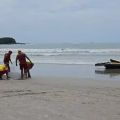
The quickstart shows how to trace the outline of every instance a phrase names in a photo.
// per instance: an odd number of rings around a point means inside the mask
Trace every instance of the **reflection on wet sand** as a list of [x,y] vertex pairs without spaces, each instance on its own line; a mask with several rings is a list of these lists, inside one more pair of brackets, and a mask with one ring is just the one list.
[[97,69],[99,70],[95,70],[96,75],[97,74],[102,74],[104,75],[107,74],[111,76],[109,77],[120,76],[120,69]]

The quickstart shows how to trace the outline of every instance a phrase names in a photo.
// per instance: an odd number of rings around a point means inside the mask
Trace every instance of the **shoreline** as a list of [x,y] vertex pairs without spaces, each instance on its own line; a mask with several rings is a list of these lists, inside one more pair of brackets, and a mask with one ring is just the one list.
[[[67,65],[51,64],[34,64],[34,67],[30,70],[31,76],[35,78],[38,77],[50,77],[67,78],[80,79],[97,80],[101,81],[104,80],[111,81],[111,80],[115,81],[119,81],[120,79],[120,69],[106,69],[103,67],[96,67],[93,65]],[[19,65],[17,68],[14,63],[13,65],[9,65],[11,66],[11,71],[10,75],[12,79],[21,77],[20,76],[20,72]]]
[[107,70],[103,67],[96,67],[93,65],[85,65],[87,64],[83,65],[84,64],[80,65],[67,65],[51,64],[35,64],[35,65],[31,71],[31,75],[33,74],[34,78],[36,76],[40,77],[38,76],[47,77],[64,77],[75,78],[80,79],[78,78],[86,79],[103,80],[119,80],[120,76],[120,70],[118,69],[116,70],[112,69],[114,70],[110,69],[112,70]]

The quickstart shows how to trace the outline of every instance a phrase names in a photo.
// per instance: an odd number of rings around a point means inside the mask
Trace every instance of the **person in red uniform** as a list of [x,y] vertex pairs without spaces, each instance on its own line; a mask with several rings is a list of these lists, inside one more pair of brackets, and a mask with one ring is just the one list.
[[11,57],[12,51],[8,51],[8,53],[5,53],[3,63],[4,61],[4,63],[8,68],[8,72],[10,72],[10,67],[9,63],[10,61],[12,65]]
[[[27,78],[28,66],[27,65],[26,58],[32,63],[30,59],[28,58],[26,54],[19,50],[18,53],[18,55],[16,57],[16,67],[17,65],[17,61],[19,61],[19,64],[21,72],[21,79],[23,79],[24,73],[26,78]],[[29,76],[28,75],[28,77],[29,77]],[[31,77],[31,76],[30,75],[30,77]]]

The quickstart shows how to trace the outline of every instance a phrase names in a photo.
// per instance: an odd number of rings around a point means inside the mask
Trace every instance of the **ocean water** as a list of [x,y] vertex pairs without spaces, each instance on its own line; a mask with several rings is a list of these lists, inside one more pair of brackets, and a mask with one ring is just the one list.
[[19,45],[21,44],[15,45],[0,45],[0,64],[3,60],[4,52],[5,54],[8,50],[12,50],[13,51],[12,58],[14,61],[18,50],[21,50],[27,54],[31,59],[34,63],[41,64],[71,64],[75,65],[86,64],[92,64],[92,65],[96,63],[101,62],[109,61],[110,58],[120,60],[120,43],[92,43],[70,44],[65,43],[61,44],[33,44]]
[[15,60],[17,53],[18,50],[21,50],[26,53],[28,57],[32,60],[33,63],[35,63],[34,69],[32,69],[32,72],[33,76],[57,76],[74,77],[78,77],[96,79],[119,80],[120,78],[120,70],[105,70],[104,67],[95,67],[95,63],[106,62],[110,60],[108,59],[113,59],[120,60],[120,43],[85,43],[77,44],[63,43],[61,44],[33,44],[19,45],[21,44],[15,45],[0,45],[0,63],[3,63],[3,57],[5,53],[9,50],[13,51],[11,58],[13,62],[13,65],[11,65],[11,70],[14,71],[20,72],[18,67],[15,66]]

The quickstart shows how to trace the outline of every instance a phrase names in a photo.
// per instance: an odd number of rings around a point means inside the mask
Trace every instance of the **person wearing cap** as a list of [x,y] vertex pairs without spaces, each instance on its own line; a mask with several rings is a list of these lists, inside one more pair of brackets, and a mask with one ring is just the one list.
[[3,59],[4,64],[8,67],[8,72],[10,72],[10,67],[9,63],[10,61],[12,65],[11,57],[12,51],[8,51],[8,52],[4,54],[4,61]]
[[[27,59],[32,63],[30,59],[28,58],[26,54],[19,50],[18,49],[18,53],[16,57],[16,67],[17,65],[17,61],[19,61],[19,64],[21,72],[21,79],[23,79],[24,73],[26,78],[27,78],[27,77],[28,69],[27,63],[26,59]],[[30,76],[28,76],[28,77],[32,77]]]

